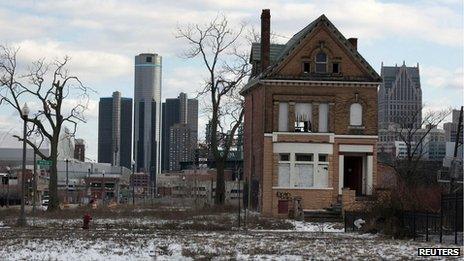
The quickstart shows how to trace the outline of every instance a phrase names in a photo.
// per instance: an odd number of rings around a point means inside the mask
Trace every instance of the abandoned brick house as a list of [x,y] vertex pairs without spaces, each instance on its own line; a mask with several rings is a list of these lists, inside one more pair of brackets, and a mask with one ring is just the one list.
[[297,197],[301,199],[302,209],[313,210],[327,208],[341,200],[342,193],[349,191],[357,196],[371,195],[377,183],[377,157],[376,153],[377,131],[377,88],[382,79],[358,52],[356,38],[346,39],[328,19],[324,14],[297,33],[285,44],[270,44],[270,11],[266,8],[261,15],[261,43],[252,44],[250,60],[253,66],[251,79],[241,92],[245,99],[244,146],[244,173],[246,178],[251,181],[251,205],[265,215],[280,216],[288,214],[289,199]]

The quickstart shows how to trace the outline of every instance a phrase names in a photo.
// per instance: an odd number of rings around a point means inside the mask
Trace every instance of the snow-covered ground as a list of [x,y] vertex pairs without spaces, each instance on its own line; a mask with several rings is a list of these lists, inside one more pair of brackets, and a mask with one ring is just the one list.
[[121,211],[95,213],[90,230],[82,230],[81,212],[62,212],[65,216],[59,214],[43,215],[34,219],[28,218],[29,228],[19,228],[15,226],[16,214],[7,215],[0,211],[0,260],[162,260],[190,260],[194,259],[245,260],[301,260],[316,259],[320,260],[345,259],[359,260],[364,259],[416,259],[417,247],[436,247],[441,245],[434,243],[418,242],[410,240],[394,240],[378,235],[351,233],[344,233],[343,224],[337,223],[315,223],[264,218],[257,213],[250,213],[247,217],[247,231],[243,230],[243,215],[242,219],[242,229],[237,229],[237,214],[229,212],[224,213],[169,210],[165,213],[155,209],[130,209],[125,212]]
[[[393,240],[371,234],[344,233],[341,224],[325,223],[312,223],[293,221],[294,229],[264,230],[257,229],[251,230],[207,231],[175,229],[159,229],[155,226],[169,221],[146,218],[112,219],[94,220],[91,230],[85,231],[77,227],[81,224],[78,219],[62,220],[36,220],[36,226],[23,229],[11,227],[0,230],[0,260],[155,260],[171,260],[210,259],[267,260],[350,259],[354,260],[365,259],[416,259],[417,247],[438,247],[435,243],[416,242],[409,240]],[[129,221],[140,226],[127,226]],[[184,222],[180,220],[179,227]]]

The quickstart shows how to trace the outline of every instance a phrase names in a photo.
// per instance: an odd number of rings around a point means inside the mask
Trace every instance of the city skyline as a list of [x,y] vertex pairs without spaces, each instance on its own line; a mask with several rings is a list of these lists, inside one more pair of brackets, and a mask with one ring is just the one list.
[[[97,139],[94,133],[97,129],[98,101],[100,97],[110,96],[114,89],[130,95],[133,87],[133,56],[146,51],[158,53],[164,57],[163,88],[162,101],[166,97],[173,97],[182,90],[192,97],[195,92],[200,89],[204,74],[201,62],[184,60],[181,56],[186,47],[184,42],[175,39],[176,26],[186,24],[191,21],[200,22],[216,15],[220,9],[235,23],[246,20],[256,28],[259,22],[255,15],[258,10],[265,7],[272,8],[274,25],[271,29],[276,42],[285,43],[299,27],[323,13],[346,35],[360,38],[359,50],[379,74],[381,61],[389,65],[402,64],[403,60],[409,65],[419,63],[421,67],[421,83],[423,91],[423,101],[433,109],[439,109],[450,105],[457,109],[460,104],[462,77],[462,35],[458,32],[462,30],[462,3],[450,1],[439,6],[431,1],[414,1],[408,3],[369,1],[318,3],[307,4],[296,2],[285,4],[274,2],[255,2],[236,7],[228,1],[199,6],[191,2],[185,3],[189,10],[170,4],[159,5],[158,11],[151,13],[150,3],[138,2],[125,9],[122,2],[118,3],[107,1],[88,11],[84,2],[75,3],[69,2],[52,4],[59,12],[50,13],[47,8],[51,4],[46,2],[34,2],[11,5],[6,3],[0,4],[0,11],[4,12],[2,29],[5,33],[4,43],[20,47],[19,60],[24,67],[33,60],[45,56],[48,60],[68,54],[71,58],[71,71],[99,93],[92,95],[87,117],[89,122],[79,126],[76,137],[85,139],[87,146],[86,153],[88,158],[97,159]],[[13,111],[2,106],[0,132],[16,131],[20,125]],[[204,126],[207,120],[200,108],[199,131],[200,140],[204,139]],[[74,30],[72,34],[60,28],[64,20]],[[36,20],[37,27],[32,30],[20,25]],[[373,13],[382,14],[382,19],[362,12],[368,8]],[[181,11],[185,14],[185,20],[169,15]],[[405,17],[402,24],[394,22],[397,16]],[[444,15],[448,16],[447,23],[439,19]],[[341,5],[345,13],[338,12]],[[161,19],[152,19],[160,16],[167,19]],[[13,32],[10,28],[21,28]],[[287,13],[295,14],[288,18]],[[11,21],[18,25],[11,25]]]

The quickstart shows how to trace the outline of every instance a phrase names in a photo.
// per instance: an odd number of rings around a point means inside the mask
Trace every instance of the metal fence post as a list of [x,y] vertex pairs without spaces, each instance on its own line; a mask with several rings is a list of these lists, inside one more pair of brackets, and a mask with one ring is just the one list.
[[344,231],[346,234],[347,230],[347,224],[346,217],[346,213],[345,211],[344,220]]
[[443,194],[441,200],[440,216],[440,243],[442,243],[443,233]]
[[429,236],[429,213],[427,209],[426,214],[426,242],[428,242]]
[[457,228],[458,216],[458,206],[457,208],[458,200],[458,193],[455,193],[454,211],[455,215],[454,220],[454,228],[455,240],[455,244],[457,244],[458,238]]

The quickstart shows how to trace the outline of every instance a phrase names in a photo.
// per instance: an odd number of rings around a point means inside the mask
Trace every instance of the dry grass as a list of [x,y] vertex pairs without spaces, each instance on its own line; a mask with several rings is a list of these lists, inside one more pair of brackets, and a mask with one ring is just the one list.
[[[130,229],[165,230],[220,231],[228,231],[238,229],[238,225],[237,208],[232,206],[216,206],[193,209],[177,208],[162,206],[132,206],[119,206],[116,208],[103,208],[93,209],[86,207],[80,207],[73,209],[60,210],[53,212],[41,211],[37,212],[34,221],[34,227],[49,227],[73,229],[78,228],[82,225],[81,221],[84,214],[89,213],[92,217],[91,227],[95,229],[117,229],[121,228]],[[294,228],[293,224],[285,220],[280,219],[264,218],[255,213],[247,216],[247,228],[252,229],[290,229]],[[0,212],[0,220],[13,227],[20,211],[16,209],[8,209]],[[241,225],[243,228],[244,218],[243,211]],[[28,219],[32,222],[32,217]]]

